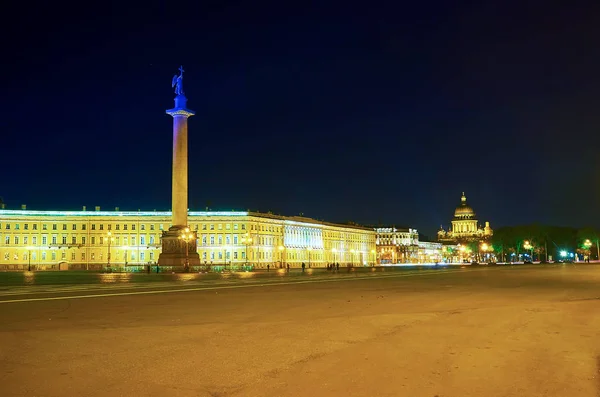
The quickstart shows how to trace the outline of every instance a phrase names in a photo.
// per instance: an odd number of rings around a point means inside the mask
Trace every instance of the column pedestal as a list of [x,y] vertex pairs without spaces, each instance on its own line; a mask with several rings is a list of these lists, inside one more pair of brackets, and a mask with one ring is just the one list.
[[[171,227],[168,231],[164,231],[162,237],[162,251],[159,256],[158,263],[159,267],[170,267],[169,271],[178,272],[194,271],[193,267],[200,266],[200,262],[199,255],[196,248],[196,233],[193,231],[194,238],[187,243],[180,236],[185,228]],[[186,258],[186,246],[188,251]]]

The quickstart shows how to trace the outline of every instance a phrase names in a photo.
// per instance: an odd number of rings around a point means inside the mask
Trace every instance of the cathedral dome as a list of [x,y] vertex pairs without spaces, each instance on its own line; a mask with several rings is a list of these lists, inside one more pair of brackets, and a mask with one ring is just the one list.
[[455,218],[466,219],[471,219],[475,217],[475,213],[473,209],[466,203],[466,197],[464,193],[464,191],[461,198],[461,203],[456,209],[454,215]]

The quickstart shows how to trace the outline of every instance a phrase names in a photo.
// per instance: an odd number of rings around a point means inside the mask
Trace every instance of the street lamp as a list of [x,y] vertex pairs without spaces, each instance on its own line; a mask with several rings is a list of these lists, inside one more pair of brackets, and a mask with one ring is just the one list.
[[592,242],[588,239],[586,239],[584,243],[584,245],[589,252],[588,255],[588,262],[591,255],[590,247],[592,246]]
[[252,245],[252,239],[247,232],[241,240],[242,242],[245,246],[245,251],[246,267],[248,264],[248,247],[251,243]]
[[524,243],[523,247],[527,250],[531,250],[531,260],[533,263],[533,252],[534,248],[529,241],[526,240]]
[[194,238],[194,234],[190,233],[190,229],[186,227],[184,231],[180,234],[179,238],[185,241],[185,261],[184,270],[185,272],[189,272],[189,256],[188,258],[189,250],[189,241],[193,240]]
[[464,245],[458,244],[458,248],[460,253],[460,262],[463,263],[464,263],[464,254],[466,249]]
[[284,247],[281,245],[279,245],[278,250],[279,250],[280,264],[280,268],[284,267],[283,266],[282,257],[283,259],[283,253]]
[[482,243],[480,249],[481,247],[481,252],[482,250],[484,254],[484,258],[483,258],[485,261],[485,256],[488,249],[488,245],[486,243]]
[[311,266],[311,252],[313,248],[310,245],[309,247],[307,247],[308,255],[309,269]]
[[108,244],[107,264],[107,270],[110,271],[111,263],[110,265],[111,255],[111,245],[114,240],[114,239],[111,232],[108,232],[106,237],[104,237],[104,239]]
[[123,247],[125,251],[125,266],[129,265],[128,264],[128,247],[129,246],[125,245]]
[[31,271],[31,250],[35,249],[36,247],[29,246],[25,248],[28,250],[28,271]]

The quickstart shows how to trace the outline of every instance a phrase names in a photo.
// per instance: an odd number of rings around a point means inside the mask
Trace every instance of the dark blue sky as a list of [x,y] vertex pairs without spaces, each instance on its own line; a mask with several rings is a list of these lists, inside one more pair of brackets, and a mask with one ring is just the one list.
[[170,80],[181,63],[186,70],[184,82],[189,107],[198,113],[190,121],[190,209],[202,209],[209,200],[213,209],[257,209],[290,215],[301,213],[326,220],[409,225],[431,234],[442,224],[447,225],[463,190],[482,221],[489,220],[493,226],[535,222],[577,226],[588,224],[599,225],[600,29],[597,22],[599,6],[556,6],[551,2],[495,1],[396,3],[332,1],[314,2],[214,2],[150,3],[134,7],[119,3],[76,9],[51,3],[3,12],[4,57],[2,79],[1,153],[3,169],[0,194],[11,208],[26,203],[31,209],[77,209],[83,205],[127,209],[170,209],[172,119],[163,112],[174,104]]

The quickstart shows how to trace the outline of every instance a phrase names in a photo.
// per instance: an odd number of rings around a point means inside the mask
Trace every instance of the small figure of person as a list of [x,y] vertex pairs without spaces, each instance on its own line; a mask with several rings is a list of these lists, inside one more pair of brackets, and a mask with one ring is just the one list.
[[267,264],[267,269],[268,273],[270,270],[270,266],[271,265]]
[[302,262],[302,272],[306,271],[305,270],[305,264],[306,263]]
[[339,271],[339,263],[336,263],[336,270]]
[[291,265],[287,264],[287,272],[291,271],[290,270],[290,266]]

